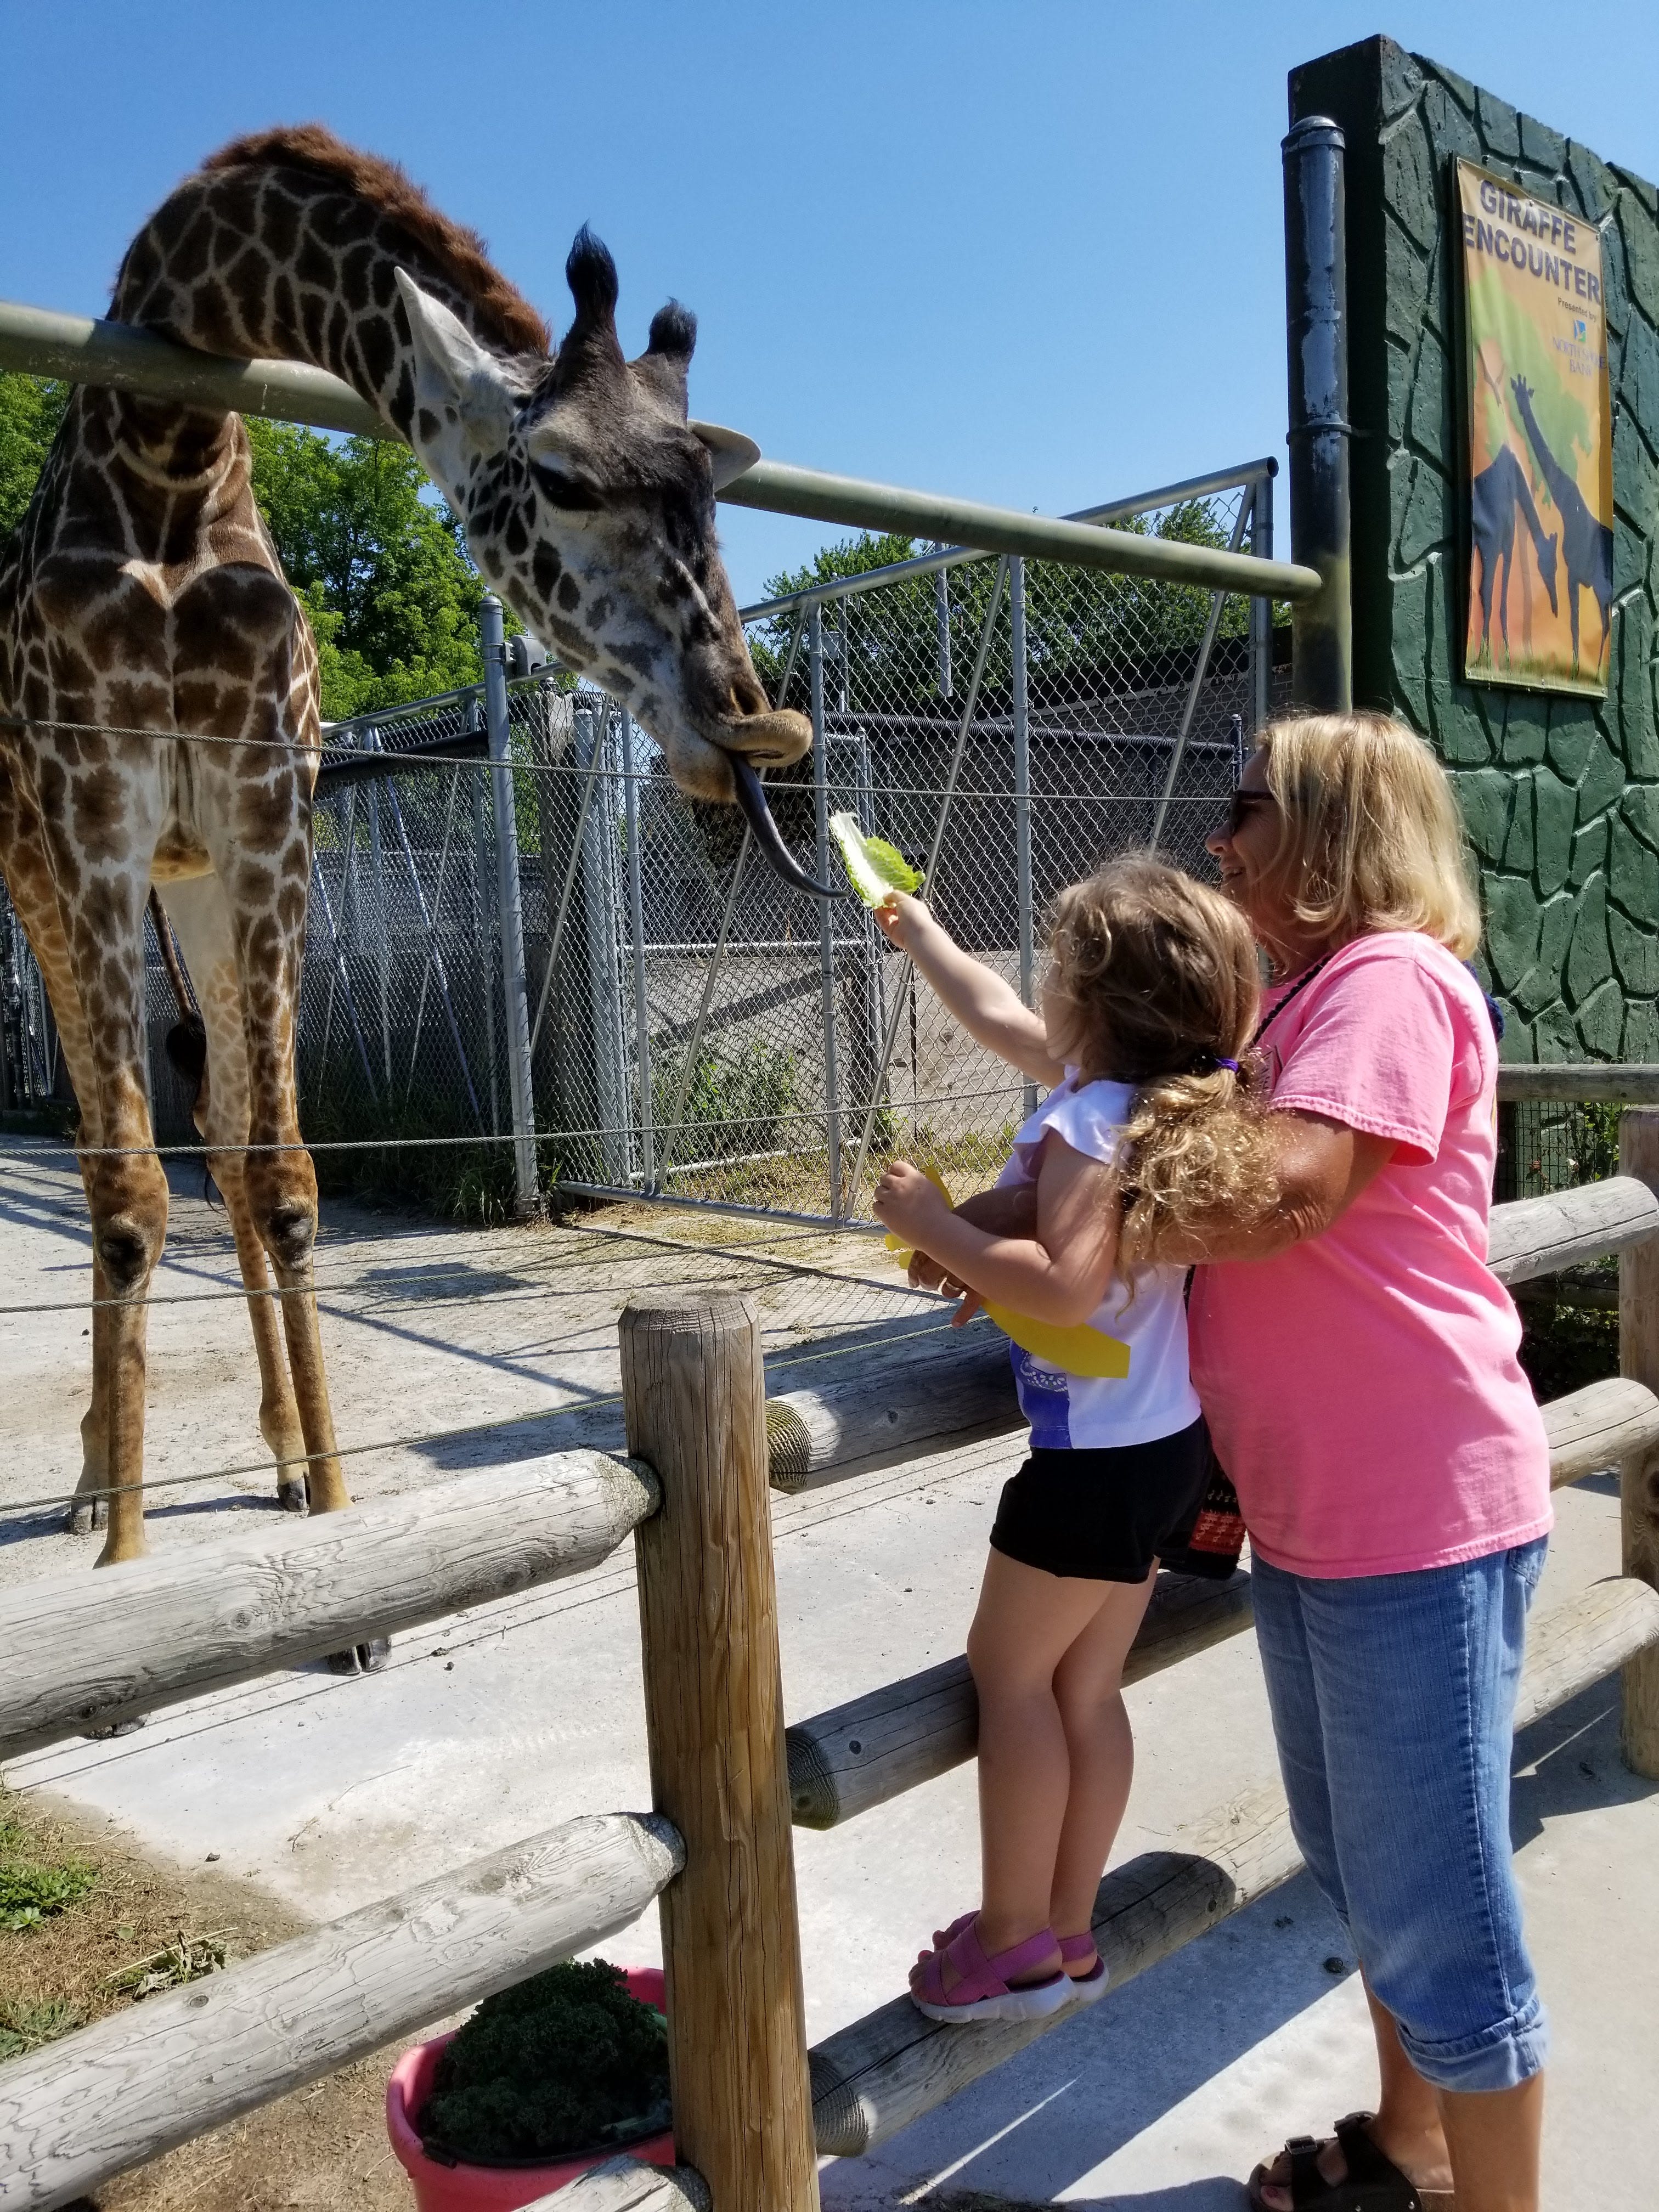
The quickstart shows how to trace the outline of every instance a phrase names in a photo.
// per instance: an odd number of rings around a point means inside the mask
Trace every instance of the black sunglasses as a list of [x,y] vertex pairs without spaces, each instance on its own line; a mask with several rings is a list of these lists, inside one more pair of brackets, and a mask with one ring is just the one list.
[[1269,792],[1236,790],[1231,796],[1223,825],[1223,834],[1230,838],[1236,837],[1244,826],[1249,817],[1249,810],[1253,806],[1272,806],[1277,804]]

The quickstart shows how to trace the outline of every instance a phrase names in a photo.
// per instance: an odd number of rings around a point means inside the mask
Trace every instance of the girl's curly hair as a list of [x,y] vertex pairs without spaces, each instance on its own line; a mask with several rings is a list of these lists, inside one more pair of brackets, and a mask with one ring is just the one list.
[[1217,891],[1147,855],[1123,855],[1060,896],[1052,917],[1052,987],[1077,1010],[1078,1061],[1085,1081],[1109,1078],[1137,1086],[1125,1139],[1120,1264],[1125,1273],[1160,1261],[1176,1240],[1214,1221],[1249,1225],[1271,1212],[1279,1195],[1262,1103],[1249,1054],[1261,996],[1257,954],[1244,916]]

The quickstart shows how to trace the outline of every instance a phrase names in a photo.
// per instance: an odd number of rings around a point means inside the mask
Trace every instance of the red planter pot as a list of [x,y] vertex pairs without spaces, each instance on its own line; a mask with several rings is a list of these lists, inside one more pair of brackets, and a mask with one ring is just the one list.
[[[428,2157],[410,2120],[428,2096],[439,2056],[452,2038],[447,2035],[415,2046],[398,2061],[387,2084],[386,2124],[392,2150],[410,2179],[419,2212],[516,2212],[618,2154],[617,2148],[532,2166],[445,2166]],[[619,2148],[634,2158],[665,2167],[675,2164],[673,2136],[667,2131]],[[659,1969],[629,1971],[625,1978],[631,1995],[660,2011],[664,2005],[664,1976]]]

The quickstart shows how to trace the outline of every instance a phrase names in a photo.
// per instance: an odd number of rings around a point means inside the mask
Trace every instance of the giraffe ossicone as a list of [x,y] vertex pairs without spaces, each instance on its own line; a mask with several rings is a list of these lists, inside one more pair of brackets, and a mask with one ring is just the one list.
[[[100,1565],[143,1553],[147,1296],[165,1238],[169,1195],[148,1110],[143,926],[152,886],[158,891],[194,988],[207,1053],[195,1116],[233,1231],[260,1372],[259,1420],[286,1502],[327,1511],[349,1504],[334,1436],[311,1267],[318,1218],[316,1177],[299,1132],[294,1051],[320,737],[315,644],[252,495],[250,447],[240,417],[88,386],[75,391],[22,525],[0,552],[0,865],[46,982],[81,1115],[80,1162],[93,1225],[93,1384],[73,1526],[108,1525]],[[811,741],[805,717],[774,710],[756,678],[716,541],[711,448],[689,426],[685,390],[696,320],[672,302],[656,315],[645,353],[628,362],[616,334],[617,273],[606,251],[583,231],[566,266],[576,315],[560,347],[473,235],[440,213],[399,170],[311,125],[255,134],[225,147],[172,192],[127,249],[109,313],[222,356],[307,361],[347,380],[418,453],[459,515],[479,568],[534,632],[636,714],[688,793],[744,804],[772,860],[802,878],[769,824],[754,768],[799,759]]]

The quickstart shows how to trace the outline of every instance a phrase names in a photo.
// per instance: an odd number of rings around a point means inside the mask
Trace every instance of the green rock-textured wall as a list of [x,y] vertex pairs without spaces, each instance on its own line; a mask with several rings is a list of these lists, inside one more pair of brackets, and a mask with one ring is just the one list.
[[[1659,1060],[1659,738],[1656,735],[1656,611],[1659,610],[1659,196],[1654,187],[1444,68],[1379,37],[1308,64],[1291,76],[1291,118],[1331,114],[1346,134],[1356,701],[1394,711],[1432,740],[1454,776],[1481,870],[1488,975],[1509,1018],[1506,1059]],[[1455,320],[1455,155],[1472,159],[1601,228],[1613,416],[1614,601],[1607,700],[1470,686],[1458,680],[1464,599],[1460,449],[1465,395]]]

